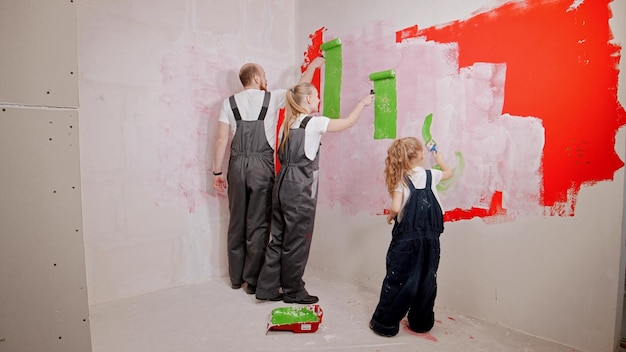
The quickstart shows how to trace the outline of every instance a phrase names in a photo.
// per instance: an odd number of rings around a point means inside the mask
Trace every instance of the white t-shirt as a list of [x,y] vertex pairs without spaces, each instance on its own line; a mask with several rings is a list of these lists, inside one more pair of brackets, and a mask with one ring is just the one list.
[[[262,107],[265,91],[257,89],[247,89],[235,94],[235,98],[242,120],[247,121],[257,120]],[[276,127],[278,119],[278,111],[285,106],[286,93],[285,89],[272,90],[266,116],[264,120],[265,132],[269,144],[274,150],[276,142]],[[223,102],[218,121],[229,124],[233,135],[236,131],[236,121],[228,99],[227,97]]]
[[[427,176],[424,168],[419,166],[412,169],[413,173],[410,178],[413,184],[416,189],[421,189],[425,188]],[[445,213],[444,209],[437,191],[436,186],[441,180],[442,176],[442,171],[435,169],[431,169],[431,188],[442,210],[442,213]],[[406,187],[401,181],[393,191],[402,192],[402,201],[401,210],[398,216],[398,220],[401,220],[402,212],[407,201],[410,195],[410,189],[407,185]]]
[[[312,116],[312,117],[307,124],[305,130],[305,156],[310,160],[314,160],[320,147],[321,137],[326,132],[330,118],[323,116]],[[301,113],[297,120],[294,124],[292,130],[298,128],[305,117],[309,115]]]

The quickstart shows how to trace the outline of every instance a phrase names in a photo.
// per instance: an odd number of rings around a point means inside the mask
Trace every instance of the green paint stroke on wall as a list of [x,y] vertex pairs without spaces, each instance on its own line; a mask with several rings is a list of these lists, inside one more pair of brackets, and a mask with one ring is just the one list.
[[[457,183],[464,173],[465,167],[465,161],[463,155],[460,151],[456,151],[455,153],[457,161],[457,165],[453,168],[454,174],[451,178],[444,180],[440,181],[440,182],[436,187],[439,192],[445,193],[452,187]],[[438,164],[433,167],[435,169],[441,170],[441,168]]]
[[[436,187],[438,191],[444,193],[454,186],[462,176],[464,172],[465,168],[465,161],[463,155],[460,151],[456,151],[455,154],[457,161],[456,166],[453,168],[454,174],[451,178],[441,181]],[[426,148],[430,149],[429,144],[433,147],[437,146],[432,136],[431,131],[430,132],[432,121],[433,115],[429,113],[425,118],[422,129],[422,137],[424,141]],[[438,165],[434,165],[433,169],[441,170],[441,167]]]
[[395,70],[387,70],[370,74],[369,78],[374,82],[375,97],[374,104],[374,139],[396,139],[396,133],[397,109],[396,77]]
[[430,131],[430,127],[432,122],[432,114],[430,114],[426,116],[422,129],[422,135],[424,143],[426,147],[429,151],[436,151],[436,143],[434,139],[433,139]]
[[340,116],[340,96],[342,80],[342,47],[340,38],[337,38],[324,43],[319,47],[324,53],[325,62],[323,102],[323,115],[330,118],[338,119]]

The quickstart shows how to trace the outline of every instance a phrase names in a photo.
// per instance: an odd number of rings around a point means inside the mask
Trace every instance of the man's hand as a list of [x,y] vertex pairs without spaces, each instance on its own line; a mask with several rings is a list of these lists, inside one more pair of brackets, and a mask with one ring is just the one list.
[[222,193],[224,193],[228,185],[224,175],[216,175],[218,176],[214,176],[214,182],[213,186],[216,191]]

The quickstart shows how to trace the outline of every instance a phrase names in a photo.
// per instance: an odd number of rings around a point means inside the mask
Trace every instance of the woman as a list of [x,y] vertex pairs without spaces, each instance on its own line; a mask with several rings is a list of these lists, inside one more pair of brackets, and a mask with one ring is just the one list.
[[352,127],[359,119],[364,107],[372,104],[374,97],[371,93],[359,101],[346,119],[333,119],[323,116],[311,116],[310,114],[318,111],[320,101],[317,89],[312,84],[303,82],[287,90],[286,96],[285,119],[283,125],[283,133],[278,151],[281,168],[276,178],[273,193],[272,217],[270,241],[266,249],[265,262],[259,277],[256,293],[256,298],[260,300],[283,301],[287,303],[312,304],[318,302],[318,297],[309,294],[302,279],[309,254],[316,210],[319,164],[319,152],[321,137],[325,132],[339,132]]

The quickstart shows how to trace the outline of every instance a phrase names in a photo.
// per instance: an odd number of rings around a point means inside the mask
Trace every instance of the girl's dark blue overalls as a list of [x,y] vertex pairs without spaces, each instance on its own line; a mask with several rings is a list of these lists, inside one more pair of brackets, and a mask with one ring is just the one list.
[[395,222],[392,232],[392,238],[386,257],[386,274],[383,283],[379,302],[370,322],[370,328],[380,335],[387,336],[393,336],[398,333],[400,322],[408,312],[408,321],[410,329],[421,333],[429,331],[434,326],[434,304],[437,290],[436,277],[440,256],[440,248],[439,237],[443,230],[443,214],[440,206],[431,188],[432,179],[431,170],[426,170],[427,181],[424,189],[416,189],[409,178],[405,176],[405,180],[411,191],[410,196],[404,207],[401,220]]

